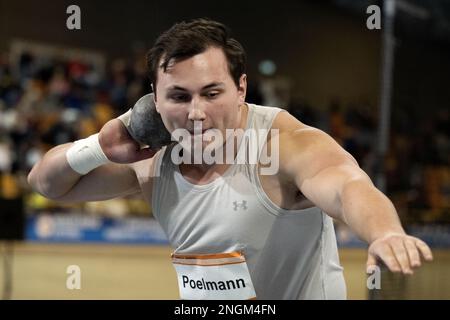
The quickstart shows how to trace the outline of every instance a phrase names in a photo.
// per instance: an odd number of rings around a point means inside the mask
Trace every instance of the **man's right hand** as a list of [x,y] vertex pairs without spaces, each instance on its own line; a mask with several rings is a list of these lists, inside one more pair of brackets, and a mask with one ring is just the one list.
[[107,158],[112,162],[125,164],[126,163],[132,163],[153,157],[158,150],[151,150],[147,147],[142,149],[139,143],[132,138],[123,122],[117,118],[109,121],[104,125],[100,131],[98,136],[100,145]]

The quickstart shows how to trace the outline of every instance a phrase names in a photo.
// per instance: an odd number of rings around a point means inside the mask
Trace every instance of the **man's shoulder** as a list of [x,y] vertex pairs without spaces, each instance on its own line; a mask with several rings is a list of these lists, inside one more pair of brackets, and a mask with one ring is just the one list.
[[276,129],[276,131],[271,133],[268,141],[277,134],[278,138],[278,154],[280,158],[280,167],[294,162],[303,162],[302,159],[306,159],[306,162],[313,161],[319,161],[323,158],[346,155],[347,154],[337,143],[334,139],[325,132],[317,128],[305,124],[300,121],[287,112],[279,112],[274,120],[271,129]]
[[309,171],[317,171],[316,168],[324,167],[339,163],[348,163],[357,164],[356,160],[345,150],[327,133],[317,128],[306,125],[301,122],[287,112],[280,112],[274,120],[272,128],[278,130],[279,140],[278,149],[280,172],[292,176],[301,172],[305,172],[307,176]]
[[300,133],[311,133],[315,132],[318,133],[322,131],[314,127],[305,124],[293,116],[286,110],[281,108],[275,107],[252,104],[248,104],[249,106],[249,112],[253,113],[253,116],[260,117],[260,121],[266,121],[264,118],[271,120],[270,132],[267,137],[267,140],[269,140],[276,134],[282,135],[281,137],[284,139],[292,138],[293,135],[297,135]]
[[273,122],[271,128],[277,130],[283,139],[297,139],[301,136],[314,134],[318,134],[323,133],[320,129],[307,125],[303,123],[299,120],[293,116],[292,116],[288,111],[284,110],[278,113],[275,117]]

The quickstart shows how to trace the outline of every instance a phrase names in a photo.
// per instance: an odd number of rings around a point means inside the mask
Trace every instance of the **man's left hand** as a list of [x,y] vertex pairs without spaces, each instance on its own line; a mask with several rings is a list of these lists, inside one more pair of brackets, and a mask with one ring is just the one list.
[[371,268],[377,264],[377,260],[381,260],[389,269],[392,272],[401,272],[404,274],[413,274],[413,269],[421,266],[421,256],[427,261],[431,261],[433,258],[432,253],[428,245],[423,241],[415,237],[400,233],[391,233],[375,240],[370,245],[368,249],[367,272],[370,273]]

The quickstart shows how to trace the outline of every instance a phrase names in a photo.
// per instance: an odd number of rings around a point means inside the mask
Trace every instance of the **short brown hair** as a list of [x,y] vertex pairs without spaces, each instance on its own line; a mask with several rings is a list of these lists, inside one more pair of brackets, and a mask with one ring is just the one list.
[[[164,73],[167,69],[168,65],[172,59],[175,62],[181,61],[203,52],[211,46],[221,48],[225,55],[228,62],[229,72],[238,88],[240,76],[246,72],[246,56],[245,51],[240,43],[236,40],[230,37],[230,31],[224,24],[205,18],[201,18],[192,20],[188,22],[183,21],[174,25],[158,37],[154,45],[147,54],[147,63],[149,75],[152,84],[156,87],[158,69],[163,67]],[[163,57],[162,64],[159,63]]]

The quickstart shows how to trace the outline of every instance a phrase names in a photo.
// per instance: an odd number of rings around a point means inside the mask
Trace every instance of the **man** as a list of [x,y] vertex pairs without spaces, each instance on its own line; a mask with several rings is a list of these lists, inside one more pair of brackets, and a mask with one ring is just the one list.
[[[177,24],[160,36],[148,56],[149,71],[154,93],[154,102],[165,126],[172,135],[178,130],[186,129],[190,138],[179,144],[173,143],[158,150],[143,149],[127,132],[128,114],[109,121],[98,134],[76,142],[58,146],[49,151],[30,173],[28,179],[33,188],[48,198],[66,202],[93,201],[140,193],[146,198],[175,250],[172,259],[178,275],[180,295],[182,299],[341,299],[346,297],[345,283],[339,262],[332,218],[342,221],[369,244],[367,266],[374,266],[379,259],[392,271],[410,275],[421,263],[421,254],[425,260],[432,260],[431,250],[423,241],[405,234],[391,201],[377,189],[351,156],[323,131],[304,125],[282,109],[257,106],[245,102],[246,89],[245,54],[240,44],[229,36],[227,29],[222,24],[209,20],[200,19]],[[258,145],[256,164],[218,161],[211,163],[190,161],[197,150],[213,145],[217,154],[237,159],[255,140]],[[279,167],[273,174],[261,174],[267,163],[262,160],[264,146],[269,148],[273,160],[275,155]],[[226,129],[255,130],[262,133],[245,140]],[[222,133],[222,144],[205,139],[210,132]],[[182,153],[184,158],[181,164],[174,163],[174,157]],[[232,148],[225,148],[230,141],[236,141]]]

